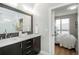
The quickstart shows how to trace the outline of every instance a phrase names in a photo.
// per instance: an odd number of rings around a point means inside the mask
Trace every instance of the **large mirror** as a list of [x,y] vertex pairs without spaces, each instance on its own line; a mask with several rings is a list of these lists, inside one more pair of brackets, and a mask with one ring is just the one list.
[[27,32],[32,32],[32,25],[31,27],[32,23],[31,25],[32,21],[32,16],[24,14],[11,10],[10,10],[6,8],[0,7],[0,34],[2,34],[6,32],[9,33],[20,32],[18,31]]

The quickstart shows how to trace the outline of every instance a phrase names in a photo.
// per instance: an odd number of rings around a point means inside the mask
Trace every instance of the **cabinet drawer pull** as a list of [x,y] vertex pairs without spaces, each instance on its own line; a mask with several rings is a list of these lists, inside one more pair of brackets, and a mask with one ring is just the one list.
[[27,52],[25,53],[28,54],[32,51],[31,50]]
[[27,44],[31,42],[32,41],[28,41]]
[[32,46],[28,46],[28,47],[25,48],[27,49],[31,47]]

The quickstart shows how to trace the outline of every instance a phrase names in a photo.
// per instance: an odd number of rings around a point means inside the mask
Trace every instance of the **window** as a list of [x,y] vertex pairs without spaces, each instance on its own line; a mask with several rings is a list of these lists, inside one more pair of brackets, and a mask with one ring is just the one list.
[[69,33],[69,18],[64,18],[66,19],[57,19],[56,22],[56,34],[63,33]]
[[65,19],[61,19],[62,21],[62,33],[69,33],[69,19],[67,18]]

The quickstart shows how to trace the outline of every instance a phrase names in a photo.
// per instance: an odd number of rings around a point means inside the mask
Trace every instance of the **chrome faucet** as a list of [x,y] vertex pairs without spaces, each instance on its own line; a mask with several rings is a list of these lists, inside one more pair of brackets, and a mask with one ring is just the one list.
[[5,28],[5,38],[7,38],[7,32]]

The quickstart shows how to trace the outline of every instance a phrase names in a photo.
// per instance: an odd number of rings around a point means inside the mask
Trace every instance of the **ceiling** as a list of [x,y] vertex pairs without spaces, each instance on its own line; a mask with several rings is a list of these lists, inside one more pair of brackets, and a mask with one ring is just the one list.
[[55,9],[55,14],[56,16],[60,16],[70,14],[77,13],[77,8],[73,10],[68,10],[68,7],[75,5],[78,5],[74,3],[75,4],[72,4],[65,6],[58,8]]
[[32,9],[34,8],[35,4],[36,3],[23,3],[24,5]]

